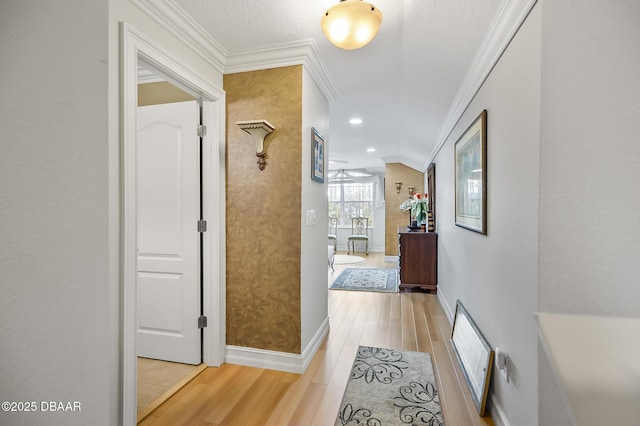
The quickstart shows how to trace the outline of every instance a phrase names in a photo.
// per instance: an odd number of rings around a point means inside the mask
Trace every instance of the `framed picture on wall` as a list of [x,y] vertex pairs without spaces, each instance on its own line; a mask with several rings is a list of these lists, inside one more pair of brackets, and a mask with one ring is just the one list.
[[466,381],[471,392],[474,403],[480,415],[484,417],[495,353],[461,302],[457,299],[451,338],[451,342]]
[[428,165],[427,171],[427,190],[429,202],[428,229],[429,232],[435,232],[436,228],[436,166],[433,162]]
[[312,154],[312,177],[311,175],[312,180],[320,183],[324,183],[325,173],[324,162],[325,158],[324,142],[324,138],[316,129],[312,127],[312,144],[311,148]]
[[455,144],[455,225],[486,235],[487,231],[487,111],[484,109]]

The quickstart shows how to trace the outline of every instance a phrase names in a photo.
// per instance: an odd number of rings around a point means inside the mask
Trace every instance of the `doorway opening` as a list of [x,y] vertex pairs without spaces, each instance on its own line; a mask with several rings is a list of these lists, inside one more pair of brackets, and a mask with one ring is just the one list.
[[197,320],[203,315],[202,292],[203,285],[202,250],[202,233],[196,229],[195,223],[202,220],[202,139],[196,130],[202,124],[201,101],[161,78],[149,68],[141,64],[138,68],[137,151],[137,233],[138,257],[136,346],[137,364],[137,420],[140,421],[166,400],[206,365],[202,363],[202,328],[196,329]]
[[[125,23],[121,23],[122,75],[121,109],[122,129],[121,147],[122,219],[122,292],[123,296],[122,397],[123,425],[137,424],[137,348],[142,339],[139,333],[140,315],[146,332],[146,337],[179,337],[184,331],[176,325],[177,317],[160,315],[154,305],[172,296],[178,286],[170,286],[171,279],[179,280],[182,272],[169,269],[179,262],[167,255],[177,250],[165,250],[175,238],[156,238],[159,234],[148,232],[155,216],[144,216],[158,199],[139,199],[139,188],[157,179],[165,179],[161,172],[164,168],[154,160],[145,162],[143,153],[149,146],[141,148],[138,143],[139,118],[138,109],[138,70],[142,68],[152,70],[154,74],[197,100],[199,117],[207,129],[193,129],[202,135],[196,156],[201,158],[201,174],[195,173],[201,188],[196,205],[196,220],[192,225],[198,235],[195,275],[199,278],[194,326],[197,331],[197,351],[195,364],[202,362],[204,366],[219,366],[224,360],[225,343],[224,322],[225,314],[224,275],[224,93],[208,80],[198,75],[188,66],[177,60]],[[149,293],[154,280],[158,283],[164,281],[166,293],[158,300],[141,298],[148,306],[139,306],[140,293]],[[177,216],[182,217],[182,199],[167,203],[174,209],[169,208],[164,223],[169,223]],[[149,254],[165,253],[164,259],[153,259]],[[159,162],[171,160],[171,156],[165,153]],[[142,274],[148,282],[138,286]],[[165,149],[173,150],[178,144],[168,144]],[[174,164],[173,171],[186,167]],[[155,260],[169,261],[162,265]],[[163,181],[165,185],[177,180]],[[161,247],[157,251],[147,247]]]

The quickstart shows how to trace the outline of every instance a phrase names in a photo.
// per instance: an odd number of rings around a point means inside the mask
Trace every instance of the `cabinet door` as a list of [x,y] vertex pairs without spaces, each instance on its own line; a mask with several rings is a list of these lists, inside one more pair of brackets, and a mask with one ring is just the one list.
[[433,233],[416,233],[414,234],[404,233],[400,235],[400,279],[402,284],[433,285],[437,285],[437,235]]

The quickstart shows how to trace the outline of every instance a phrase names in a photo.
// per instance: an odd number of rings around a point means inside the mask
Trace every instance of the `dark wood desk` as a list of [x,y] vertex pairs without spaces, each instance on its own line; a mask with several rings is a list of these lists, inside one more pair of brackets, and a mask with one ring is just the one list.
[[433,293],[437,293],[437,233],[431,232],[412,231],[405,227],[398,228],[399,245],[400,290],[411,288],[419,288]]

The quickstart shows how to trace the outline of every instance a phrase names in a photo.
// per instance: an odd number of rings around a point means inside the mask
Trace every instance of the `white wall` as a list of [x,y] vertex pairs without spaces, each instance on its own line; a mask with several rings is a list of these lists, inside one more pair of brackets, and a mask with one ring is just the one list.
[[[0,411],[0,425],[57,425],[118,424],[118,403],[117,336],[111,320],[118,309],[117,301],[111,298],[110,287],[118,285],[117,274],[110,267],[108,96],[108,3],[101,1],[70,0],[62,2],[23,1],[0,1],[0,127],[1,131],[0,170],[0,269],[0,401],[35,401],[39,412],[21,413]],[[59,413],[41,412],[41,401],[79,401],[81,412]]]
[[3,401],[79,401],[82,411],[73,413],[0,413],[0,424],[26,425],[112,425],[121,423],[121,322],[119,190],[120,186],[119,119],[119,20],[128,22],[196,71],[221,85],[222,76],[216,69],[147,17],[127,0],[93,1],[70,0],[60,3],[26,1],[18,2],[0,2],[0,51],[2,59],[0,117],[2,128],[0,217],[2,225],[0,307],[0,393]]
[[[542,4],[542,62],[540,230],[540,311],[640,317],[640,289],[637,264],[640,259],[640,138],[638,131],[640,120],[640,3],[635,0],[620,0],[615,2],[554,0]],[[540,424],[570,425],[568,412],[542,349],[540,363]]]
[[[494,419],[516,425],[536,425],[538,413],[537,378],[537,330],[534,315],[537,309],[538,285],[538,204],[539,164],[540,48],[540,11],[538,5],[533,10],[473,100],[436,157],[439,252],[438,266],[439,272],[438,294],[451,316],[457,299],[461,300],[491,345],[505,350],[509,357],[509,383],[494,371],[492,382],[492,401],[498,404],[502,411],[489,404]],[[484,236],[454,225],[454,144],[484,108],[488,111],[487,146],[487,197],[488,233]]]
[[[316,128],[325,138],[325,153],[329,150],[330,140],[328,130],[329,104],[309,73],[306,68],[303,68],[302,95],[303,110],[301,139],[303,146],[302,153],[303,157],[302,166],[301,251],[301,350],[304,351],[328,317],[327,264],[327,181],[323,184],[311,180],[311,127]],[[316,212],[315,225],[307,225],[307,213],[310,209]],[[325,172],[327,169],[327,156],[325,155]]]
[[[374,205],[373,217],[374,215],[374,226],[370,233],[370,251],[384,253],[385,251],[385,208],[384,199],[378,208]],[[380,190],[375,192],[384,198],[384,183],[385,173],[376,173],[379,177]]]

